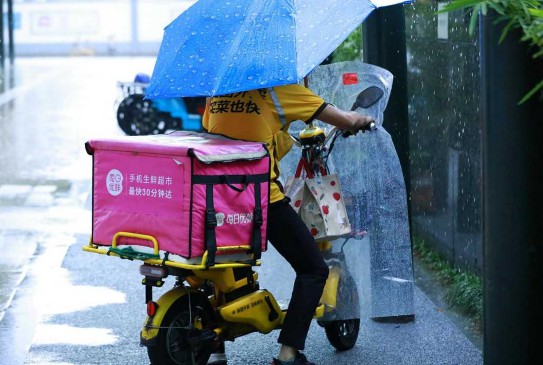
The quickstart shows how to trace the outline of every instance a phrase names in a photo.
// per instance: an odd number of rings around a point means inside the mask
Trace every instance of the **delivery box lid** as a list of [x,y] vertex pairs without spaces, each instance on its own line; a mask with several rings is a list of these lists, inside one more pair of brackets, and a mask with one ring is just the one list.
[[87,153],[91,155],[97,150],[103,150],[142,153],[157,154],[180,156],[193,156],[203,163],[225,162],[245,160],[254,160],[261,159],[269,154],[263,143],[238,140],[215,134],[184,131],[178,131],[167,134],[138,136],[124,136],[106,139],[97,139],[88,141],[85,145]]

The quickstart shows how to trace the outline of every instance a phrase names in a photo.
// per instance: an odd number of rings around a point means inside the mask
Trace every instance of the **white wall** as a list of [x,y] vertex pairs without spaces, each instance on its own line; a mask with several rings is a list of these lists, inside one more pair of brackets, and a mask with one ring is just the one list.
[[139,41],[146,42],[160,42],[162,38],[164,28],[180,14],[196,1],[192,0],[188,1],[167,1],[145,0],[139,0],[138,5],[138,17],[137,21],[138,25],[138,32],[137,36]]
[[111,0],[107,1],[95,0],[64,1],[59,0],[50,0],[46,1],[14,2],[15,29],[14,34],[14,42],[17,55],[38,55],[76,53],[85,51],[94,54],[108,53],[113,50],[119,54],[145,54],[156,53],[161,41],[164,27],[196,1],[194,0]]

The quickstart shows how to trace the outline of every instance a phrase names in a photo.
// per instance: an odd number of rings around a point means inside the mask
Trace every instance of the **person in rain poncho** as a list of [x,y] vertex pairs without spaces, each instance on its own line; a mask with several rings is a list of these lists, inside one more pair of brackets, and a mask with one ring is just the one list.
[[281,345],[278,356],[271,361],[273,365],[293,364],[298,365],[312,365],[300,351],[304,349],[307,335],[313,315],[318,304],[328,275],[328,268],[311,234],[305,224],[289,204],[289,198],[284,195],[282,186],[278,179],[280,175],[279,160],[291,149],[292,143],[287,133],[290,123],[300,120],[308,123],[316,119],[354,133],[373,121],[371,117],[341,110],[328,103],[305,87],[298,84],[294,84],[265,89],[247,91],[208,98],[202,122],[203,126],[208,132],[220,134],[233,138],[266,143],[271,154],[271,171],[270,204],[268,212],[268,240],[295,270],[296,277],[288,311],[278,339]]

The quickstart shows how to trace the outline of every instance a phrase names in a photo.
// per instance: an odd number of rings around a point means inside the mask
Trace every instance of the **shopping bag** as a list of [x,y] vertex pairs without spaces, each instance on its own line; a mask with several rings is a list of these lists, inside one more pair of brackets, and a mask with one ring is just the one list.
[[291,199],[291,205],[297,211],[301,218],[305,223],[312,235],[317,241],[330,240],[334,239],[351,232],[351,226],[347,214],[337,174],[328,174],[330,175],[319,176],[315,178],[307,178],[294,177],[287,179],[286,187],[287,185],[286,193]]

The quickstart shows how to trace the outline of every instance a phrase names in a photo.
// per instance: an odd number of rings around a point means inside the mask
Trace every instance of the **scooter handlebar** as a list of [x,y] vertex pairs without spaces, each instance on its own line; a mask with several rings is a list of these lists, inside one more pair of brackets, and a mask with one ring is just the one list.
[[377,124],[376,126],[375,122],[371,122],[358,130],[356,133],[352,133],[351,131],[343,131],[342,133],[342,137],[346,138],[352,135],[357,133],[359,131],[365,132],[368,131],[373,131],[377,129]]

